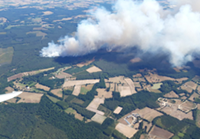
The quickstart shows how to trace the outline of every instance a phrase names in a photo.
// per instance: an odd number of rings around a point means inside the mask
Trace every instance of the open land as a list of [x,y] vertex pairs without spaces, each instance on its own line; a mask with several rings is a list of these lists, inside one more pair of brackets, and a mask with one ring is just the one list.
[[154,137],[155,136],[159,138],[168,139],[169,139],[175,134],[173,134],[166,130],[159,128],[155,126],[154,126],[150,132],[150,134],[149,132],[150,137]]
[[79,85],[93,84],[100,82],[99,81],[99,79],[90,79],[86,80],[79,80],[67,81],[69,80],[65,81],[65,84],[64,82],[63,87],[65,87]]
[[93,67],[88,68],[86,71],[90,73],[99,72],[103,71],[99,68],[95,66],[91,66]]
[[112,98],[113,96],[112,97],[112,92],[111,91],[107,92],[106,89],[99,89],[101,88],[97,89],[98,95],[97,94],[98,97],[107,98]]
[[76,112],[77,111],[71,108],[68,108],[64,111],[69,114],[74,114],[75,118],[81,120],[82,121],[84,117],[80,114]]
[[80,94],[87,94],[87,92],[91,90],[93,86],[93,84],[89,84],[87,85],[82,85],[81,88]]
[[164,95],[164,97],[171,98],[179,98],[179,96],[173,91],[170,92]]
[[0,48],[0,65],[4,64],[8,64],[6,63],[10,64],[12,61],[14,51],[13,47],[9,47],[5,48]]
[[41,96],[42,98],[43,94],[34,93],[24,92],[17,97],[22,98],[16,103],[39,103],[41,99]]
[[62,98],[63,94],[62,93],[62,89],[55,89],[51,90],[51,93],[61,98]]
[[197,88],[197,84],[192,81],[188,81],[190,82],[187,82],[181,86],[181,89],[185,90],[190,93],[193,93],[191,92]]
[[135,129],[121,123],[118,123],[115,128],[115,129],[127,137],[130,138],[135,134],[136,134],[138,130]]
[[119,106],[113,111],[113,113],[118,114],[120,113],[123,108]]
[[92,101],[87,107],[86,109],[92,111],[101,115],[104,115],[104,112],[97,110],[100,104],[104,104],[104,102],[105,98],[101,98],[95,97]]
[[100,124],[104,123],[103,122],[106,118],[106,117],[97,113],[91,118],[91,120],[96,122]]
[[78,96],[81,90],[81,85],[76,85],[74,88],[72,95],[73,93],[73,95]]
[[38,83],[34,86],[37,88],[42,89],[46,91],[49,91],[51,89],[49,87],[42,85]]

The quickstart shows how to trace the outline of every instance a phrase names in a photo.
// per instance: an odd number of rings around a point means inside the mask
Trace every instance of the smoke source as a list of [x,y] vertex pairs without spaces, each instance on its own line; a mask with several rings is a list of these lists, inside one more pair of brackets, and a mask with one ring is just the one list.
[[92,17],[82,21],[78,25],[76,36],[72,37],[66,36],[59,41],[59,45],[52,42],[48,44],[48,47],[44,47],[40,52],[43,57],[73,56],[85,55],[96,51],[104,47],[109,50],[116,49],[123,51],[128,48],[137,47],[141,50],[151,52],[156,54],[162,52],[169,54],[172,65],[176,66],[180,66],[193,59],[192,54],[200,52],[200,4],[199,0],[171,0],[170,2],[176,6],[174,9],[164,10],[156,0],[145,0],[141,2],[138,2],[130,0],[118,0],[113,6],[113,11],[108,11],[103,8],[99,8],[91,13]]

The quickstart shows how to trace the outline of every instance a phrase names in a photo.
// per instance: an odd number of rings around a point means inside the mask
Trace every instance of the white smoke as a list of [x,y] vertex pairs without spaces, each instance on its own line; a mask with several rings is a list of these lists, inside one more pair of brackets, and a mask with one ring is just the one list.
[[170,61],[173,65],[178,66],[185,64],[187,62],[192,60],[192,54],[200,52],[200,10],[196,7],[200,7],[199,0],[170,0],[171,3],[177,5],[176,9],[172,10],[163,10],[159,3],[154,0],[145,0],[141,3],[130,0],[118,0],[113,7],[113,12],[108,11],[103,8],[99,8],[91,14],[93,18],[88,18],[87,20],[83,20],[78,26],[75,38],[66,36],[64,39],[60,40],[60,44],[56,44],[53,42],[49,43],[48,47],[44,47],[41,51],[41,56],[46,57],[69,56],[76,56],[83,55],[94,52],[98,50],[103,47],[105,47],[110,50],[117,48],[121,50],[132,47],[137,47],[143,51],[158,52],[162,51],[168,53],[170,56]]

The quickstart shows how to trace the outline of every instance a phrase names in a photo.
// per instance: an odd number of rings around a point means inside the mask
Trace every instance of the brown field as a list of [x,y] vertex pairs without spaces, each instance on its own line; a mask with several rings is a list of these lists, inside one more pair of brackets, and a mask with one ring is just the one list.
[[192,110],[193,109],[197,108],[197,105],[196,104],[186,100],[186,101],[179,105],[178,108],[179,109],[187,113],[188,112]]
[[49,91],[51,89],[49,87],[42,85],[38,83],[34,86],[37,88],[42,89],[46,91]]
[[16,103],[39,103],[41,99],[41,96],[42,98],[43,94],[34,93],[24,92],[17,97],[22,98]]
[[155,126],[154,126],[150,132],[150,134],[149,132],[150,137],[154,137],[154,136],[165,139],[169,139],[175,134],[173,134],[170,132],[166,130],[159,128]]
[[121,84],[126,83],[124,79],[124,76],[119,76],[115,77],[109,78],[109,80],[105,79],[105,82],[116,83]]
[[200,81],[200,76],[196,75],[195,76],[192,80],[197,83],[198,82]]
[[95,66],[93,66],[85,70],[88,72],[91,73],[97,72],[99,72],[103,71],[99,68]]
[[6,93],[10,93],[14,91],[15,90],[11,87],[9,86],[4,89],[7,90]]
[[200,95],[200,86],[198,86],[197,89],[197,93],[199,93]]
[[23,73],[18,73],[20,74],[16,74],[7,78],[8,83],[9,82],[18,78],[22,78],[24,76]]
[[98,83],[99,81],[99,79],[90,79],[86,80],[77,80],[65,81],[65,84],[64,82],[63,87],[73,86],[78,85],[92,84]]
[[113,111],[113,113],[118,114],[120,113],[123,108],[119,106]]
[[132,113],[137,113],[143,118],[151,122],[153,119],[159,116],[163,115],[163,114],[153,109],[146,107],[142,109],[137,109],[131,112]]
[[133,81],[136,82],[146,82],[146,80],[142,77],[140,78],[133,78]]
[[73,76],[69,74],[62,71],[60,72],[59,73],[55,75],[55,77],[60,79],[72,77]]
[[142,77],[142,74],[139,73],[134,75],[133,74],[133,78],[138,78]]
[[102,89],[99,88],[95,90],[98,92],[98,96],[97,94],[98,97],[107,98],[112,98],[113,96],[112,97],[112,92],[111,91],[109,92],[106,91],[106,89]]
[[196,99],[194,98],[199,98],[200,95],[194,92],[190,97],[189,100],[194,101]]
[[100,124],[102,124],[106,118],[105,116],[101,115],[100,116],[97,112],[91,119],[91,120],[96,122]]
[[86,66],[90,64],[96,60],[94,59],[91,60],[86,62],[85,62],[77,64],[76,66],[81,67]]
[[149,75],[146,75],[145,78],[151,83],[155,83],[165,81],[167,80],[176,81],[179,83],[182,83],[182,81],[189,79],[185,77],[186,78],[183,78],[177,79],[165,76],[161,76],[157,74],[152,74],[154,73],[149,72]]
[[179,98],[179,96],[173,91],[170,92],[164,95],[164,97],[171,98]]
[[51,92],[52,93],[57,96],[61,98],[62,98],[63,94],[62,93],[62,89],[55,89],[51,90]]
[[138,130],[135,129],[121,123],[118,123],[115,128],[115,129],[121,133],[125,136],[129,138],[133,137],[133,135],[137,133]]
[[88,84],[90,85],[82,85],[81,88],[80,94],[85,94],[92,89],[94,85],[92,84]]
[[95,97],[92,101],[87,107],[86,109],[92,111],[101,115],[104,115],[104,112],[97,110],[100,104],[104,104],[104,102],[105,98],[101,98]]
[[162,109],[160,110],[162,111],[169,115],[171,115],[171,116],[176,118],[180,120],[183,120],[185,118],[193,120],[192,112],[190,112],[186,114],[183,112],[179,110],[178,111],[178,106],[177,105],[173,105],[170,107],[165,107]]
[[74,88],[72,95],[73,93],[73,95],[78,96],[81,90],[81,85],[76,85]]
[[188,81],[190,82],[187,82],[181,86],[181,89],[185,90],[190,93],[193,93],[191,92],[197,88],[197,84],[192,81]]
[[139,58],[134,58],[129,61],[132,63],[137,63],[141,61],[143,61]]
[[137,109],[125,115],[117,121],[119,121],[119,122],[125,125],[129,125],[128,124],[124,119],[126,117],[132,114],[132,113],[136,113],[140,115],[142,118],[147,120],[151,122],[153,119],[159,116],[163,115],[163,114],[153,109],[151,109],[147,107],[146,107],[142,109]]

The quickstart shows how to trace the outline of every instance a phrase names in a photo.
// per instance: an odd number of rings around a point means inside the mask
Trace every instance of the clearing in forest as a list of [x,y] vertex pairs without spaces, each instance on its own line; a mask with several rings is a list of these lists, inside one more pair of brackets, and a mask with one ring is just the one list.
[[99,68],[95,66],[91,66],[93,67],[88,68],[86,71],[90,73],[99,72],[103,71]]
[[76,85],[74,88],[72,95],[73,93],[73,95],[78,96],[81,90],[81,85]]
[[34,86],[37,88],[42,89],[46,91],[49,91],[51,89],[49,87],[42,85],[38,83]]
[[64,111],[69,114],[74,114],[75,118],[81,120],[82,121],[84,117],[80,114],[78,113],[77,112],[77,111],[72,108],[68,108]]
[[88,84],[90,85],[82,85],[81,88],[80,94],[88,94],[86,93],[92,89],[94,85],[92,84]]
[[24,92],[22,93],[18,96],[16,97],[22,98],[16,103],[39,103],[41,99],[41,97],[45,94],[34,93]]
[[105,98],[101,98],[95,97],[92,101],[87,107],[86,109],[92,111],[101,115],[104,115],[104,112],[97,110],[100,104],[104,104],[104,102]]
[[104,123],[103,122],[106,118],[106,117],[97,113],[91,118],[91,120],[96,122],[100,124]]
[[151,138],[155,138],[156,135],[156,138],[170,139],[174,134],[173,134],[170,132],[166,130],[159,128],[155,126],[154,125],[152,129],[149,133],[149,135]]
[[107,92],[106,89],[102,89],[99,88],[95,90],[99,93],[98,94],[97,96],[99,97],[108,98],[112,98],[113,96],[112,97],[112,92],[111,91]]
[[123,108],[119,106],[113,111],[113,113],[118,114],[120,113]]
[[55,89],[51,90],[51,92],[52,93],[57,96],[61,98],[62,98],[63,95],[62,90],[63,89]]

